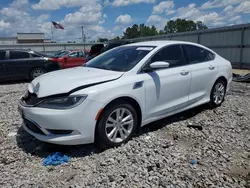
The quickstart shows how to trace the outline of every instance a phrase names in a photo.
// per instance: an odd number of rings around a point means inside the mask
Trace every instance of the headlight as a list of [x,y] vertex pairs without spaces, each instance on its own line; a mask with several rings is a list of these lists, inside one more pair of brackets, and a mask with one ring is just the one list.
[[87,97],[86,95],[82,96],[69,96],[53,98],[49,98],[44,100],[39,104],[37,105],[38,107],[54,109],[67,109],[72,108],[78,105],[84,101]]

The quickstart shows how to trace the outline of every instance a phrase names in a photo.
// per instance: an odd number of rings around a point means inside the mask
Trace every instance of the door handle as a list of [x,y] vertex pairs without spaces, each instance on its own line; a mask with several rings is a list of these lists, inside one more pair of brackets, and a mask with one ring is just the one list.
[[189,71],[183,70],[183,72],[182,70],[180,74],[184,76],[189,74]]
[[211,65],[209,67],[210,70],[214,70],[215,68],[215,66]]

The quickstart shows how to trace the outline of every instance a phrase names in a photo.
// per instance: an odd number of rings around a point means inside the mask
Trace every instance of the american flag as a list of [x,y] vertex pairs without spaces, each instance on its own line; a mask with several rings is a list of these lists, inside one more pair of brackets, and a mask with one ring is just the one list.
[[52,22],[52,23],[56,29],[62,29],[63,31],[64,27],[62,25],[53,21]]

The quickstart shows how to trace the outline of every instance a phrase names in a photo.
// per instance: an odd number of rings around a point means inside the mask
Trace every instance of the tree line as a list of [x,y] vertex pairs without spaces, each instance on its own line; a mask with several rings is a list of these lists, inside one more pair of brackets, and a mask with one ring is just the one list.
[[127,28],[123,34],[123,36],[121,37],[115,37],[114,40],[125,39],[130,39],[134,38],[152,36],[165,34],[169,34],[181,32],[194,31],[208,29],[208,28],[203,22],[199,21],[195,22],[191,20],[181,19],[177,19],[175,20],[171,20],[167,22],[163,30],[158,31],[154,25],[152,26],[146,26],[145,24],[141,24],[139,25],[135,24],[132,26]]

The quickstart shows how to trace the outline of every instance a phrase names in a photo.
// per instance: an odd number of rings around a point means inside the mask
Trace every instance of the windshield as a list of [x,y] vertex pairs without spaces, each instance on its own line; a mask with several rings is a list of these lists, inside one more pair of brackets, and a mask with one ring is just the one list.
[[68,51],[60,51],[52,55],[52,57],[61,57],[66,55],[70,52]]
[[142,60],[149,52],[155,48],[154,46],[123,46],[110,50],[105,53],[98,56],[91,60],[86,64],[83,66],[89,67],[102,69],[116,71],[125,72],[130,70]]

